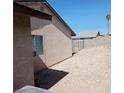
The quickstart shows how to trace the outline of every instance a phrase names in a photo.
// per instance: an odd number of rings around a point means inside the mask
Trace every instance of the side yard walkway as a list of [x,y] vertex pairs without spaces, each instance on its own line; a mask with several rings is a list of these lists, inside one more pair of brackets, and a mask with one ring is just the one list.
[[[50,70],[43,71],[42,74],[42,79],[46,80],[46,82],[42,82],[41,85],[46,84],[47,87],[43,87],[53,92],[54,93],[110,93],[110,86],[111,88],[110,81],[110,72],[111,66],[110,68],[111,63],[110,46],[106,45],[108,46],[102,46],[91,48],[84,49],[80,51],[72,57],[50,68]],[[51,84],[53,85],[50,85]]]

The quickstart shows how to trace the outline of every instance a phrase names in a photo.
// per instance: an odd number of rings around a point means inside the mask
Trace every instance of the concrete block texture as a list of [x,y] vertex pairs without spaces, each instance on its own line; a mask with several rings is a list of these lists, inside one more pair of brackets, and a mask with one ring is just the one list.
[[26,86],[22,88],[15,92],[13,93],[54,93],[47,90],[44,89],[31,86]]

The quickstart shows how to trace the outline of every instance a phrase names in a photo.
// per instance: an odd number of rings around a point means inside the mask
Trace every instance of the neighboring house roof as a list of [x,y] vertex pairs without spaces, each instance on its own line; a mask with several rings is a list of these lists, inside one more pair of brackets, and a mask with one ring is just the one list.
[[72,39],[81,38],[85,38],[83,39],[88,38],[94,38],[100,35],[100,32],[92,31],[88,32],[82,32],[77,35],[78,36],[73,36]]
[[13,7],[14,12],[17,12],[25,14],[30,16],[34,16],[42,19],[51,20],[52,18],[52,16],[48,14],[35,10],[31,8],[27,7],[23,5],[18,4],[14,2],[13,4],[14,8]]
[[65,26],[66,27],[71,31],[71,35],[73,36],[77,35],[76,34],[66,23],[59,15],[52,7],[46,0],[14,0],[14,2],[41,2],[45,4],[56,16]]

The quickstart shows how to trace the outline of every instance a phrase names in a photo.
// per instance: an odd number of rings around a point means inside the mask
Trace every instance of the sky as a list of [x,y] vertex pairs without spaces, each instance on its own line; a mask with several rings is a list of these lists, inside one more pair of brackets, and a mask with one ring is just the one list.
[[106,15],[111,12],[111,0],[48,0],[48,1],[51,5],[62,18],[71,28],[74,32],[79,33],[83,31],[100,31],[102,33],[107,33],[107,26]]

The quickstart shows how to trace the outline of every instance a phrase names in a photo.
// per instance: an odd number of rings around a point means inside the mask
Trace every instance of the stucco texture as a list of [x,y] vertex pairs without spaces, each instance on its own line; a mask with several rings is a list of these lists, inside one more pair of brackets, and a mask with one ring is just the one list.
[[[37,67],[38,65],[36,65],[35,66],[35,72],[36,72],[46,67],[52,66],[53,65],[63,60],[72,56],[72,47],[71,36],[71,32],[68,28],[64,26],[62,22],[44,5],[42,4],[36,4],[28,3],[30,4],[25,4],[29,7],[31,7],[35,9],[39,10],[40,7],[43,7],[44,9],[43,13],[44,12],[48,13],[52,15],[52,20],[50,21],[36,18],[32,17],[31,18],[31,34],[34,35],[39,35],[43,36],[43,54],[38,56],[38,57],[36,58],[35,56],[34,63],[37,64],[41,65],[41,64],[45,64],[41,66],[44,66],[43,67],[39,66],[40,67]],[[37,58],[41,61],[40,60],[41,58],[42,62],[39,62],[38,62]]]
[[13,57],[14,55],[13,62],[13,69],[14,73],[12,74],[14,74],[13,79],[14,77],[13,84],[14,90],[18,89],[26,85],[34,85],[34,78],[33,65],[32,54],[33,56],[32,51],[32,42],[30,30],[30,18],[31,17],[27,16],[17,13],[14,12],[14,21],[13,19],[14,24],[12,25],[14,25],[13,29],[14,27],[13,36],[14,34],[13,40],[14,44],[12,45],[14,46],[13,49],[13,54],[14,52]]

